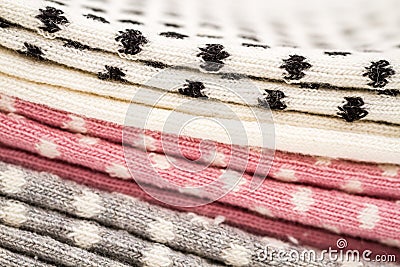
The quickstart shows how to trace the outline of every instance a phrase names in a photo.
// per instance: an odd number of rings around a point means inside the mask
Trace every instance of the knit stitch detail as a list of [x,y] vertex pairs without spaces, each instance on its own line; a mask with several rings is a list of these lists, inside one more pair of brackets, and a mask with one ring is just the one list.
[[60,25],[64,25],[68,23],[68,19],[65,16],[61,15],[65,13],[61,10],[53,7],[47,6],[46,9],[40,9],[38,10],[42,13],[34,17],[38,19],[45,25],[39,28],[50,33],[54,33],[61,30]]
[[[307,227],[283,221],[272,219],[266,216],[272,214],[267,208],[257,207],[257,212],[265,216],[260,215],[222,203],[214,202],[207,205],[193,208],[174,207],[180,211],[194,212],[199,215],[215,218],[222,215],[225,218],[224,223],[243,229],[251,233],[261,236],[274,236],[285,241],[290,242],[291,237],[296,239],[301,244],[323,249],[342,237],[339,233],[338,229],[332,233],[324,230],[311,227]],[[146,193],[144,193],[138,185],[129,181],[117,180],[107,175],[74,165],[70,165],[59,161],[52,161],[20,151],[0,146],[0,160],[15,164],[24,166],[39,171],[51,172],[63,178],[68,179],[110,192],[119,192],[155,204],[172,208],[162,203],[157,201]],[[349,245],[348,249],[355,249],[362,251],[369,249],[375,254],[381,254],[388,253],[400,258],[400,253],[394,248],[390,248],[376,243],[347,236],[346,239]],[[164,195],[169,194],[172,199],[176,197],[174,192],[163,191]],[[336,228],[327,225],[325,228],[331,230]]]
[[[125,230],[132,234],[138,235],[144,238],[153,239],[150,224],[162,221],[173,224],[174,238],[162,241],[164,244],[174,249],[198,254],[208,258],[236,266],[243,266],[242,263],[245,259],[251,266],[268,266],[270,263],[268,259],[264,260],[257,257],[267,244],[262,242],[259,238],[242,232],[228,226],[209,223],[203,224],[192,221],[193,215],[185,213],[175,213],[169,210],[152,205],[139,200],[116,193],[111,194],[89,188],[70,182],[64,182],[52,175],[24,170],[27,182],[22,192],[17,195],[7,195],[19,201],[26,201],[31,198],[30,202],[45,208],[50,208],[66,214],[80,217],[75,207],[69,203],[83,192],[89,191],[99,196],[104,208],[102,212],[93,216],[92,220],[103,225],[108,225],[118,229]],[[13,230],[6,234],[9,227],[1,226],[0,231],[3,236],[12,236],[17,237],[18,232],[24,236],[28,233],[17,230]],[[299,261],[294,264],[287,262],[288,266],[322,266],[327,263]],[[246,255],[240,254],[245,257],[238,259],[227,257],[240,247],[240,251],[246,251]],[[6,169],[15,167],[0,163],[0,173]],[[288,245],[289,248],[300,252],[301,248]],[[58,243],[46,237],[49,242],[57,247]],[[49,190],[38,189],[43,186]],[[239,244],[234,247],[230,244]],[[115,213],[116,208],[120,211]],[[333,266],[338,265],[332,262]],[[9,237],[4,240],[9,241]]]
[[142,34],[139,30],[127,29],[124,31],[120,31],[118,36],[114,39],[117,41],[121,43],[123,47],[118,50],[121,53],[129,54],[130,55],[134,55],[142,51],[142,46],[148,43],[148,40]]

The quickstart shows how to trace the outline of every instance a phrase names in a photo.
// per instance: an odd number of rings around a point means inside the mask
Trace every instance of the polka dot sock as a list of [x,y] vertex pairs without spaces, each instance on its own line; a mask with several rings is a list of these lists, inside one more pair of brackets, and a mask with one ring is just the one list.
[[[213,148],[217,148],[214,160],[209,162],[212,167],[227,168],[234,152],[235,160],[243,159],[246,164],[241,163],[237,166],[245,166],[242,170],[234,164],[230,164],[230,168],[241,172],[245,171],[250,174],[265,175],[267,172],[270,177],[287,182],[303,183],[320,187],[337,189],[352,193],[372,196],[399,199],[400,193],[392,189],[397,187],[397,181],[400,177],[398,165],[360,163],[323,157],[307,156],[279,151],[275,152],[272,166],[268,170],[270,161],[261,159],[262,155],[260,150],[253,148],[248,151],[243,148],[214,142],[207,148],[203,147],[202,152],[213,154]],[[114,123],[82,117],[76,114],[64,112],[41,105],[35,104],[15,98],[0,95],[3,102],[3,111],[13,112],[44,124],[71,132],[84,134],[81,139],[84,144],[93,145],[98,144],[99,138],[118,144],[122,144],[123,126]],[[189,159],[196,160],[202,157],[200,150],[201,139],[190,138],[183,136],[179,138],[177,136],[156,131],[144,131],[137,128],[129,134],[137,142],[131,142],[134,147],[150,152],[163,153],[168,152],[168,155],[178,157],[182,156]],[[172,150],[165,151],[165,147],[171,146],[179,139],[180,151]]]
[[[377,241],[396,244],[396,240],[392,241],[393,236],[398,236],[398,228],[396,224],[400,222],[400,216],[394,208],[397,204],[391,201],[359,196],[354,196],[341,192],[316,188],[308,186],[280,182],[270,179],[265,179],[257,190],[251,191],[251,175],[244,174],[239,181],[235,180],[235,175],[224,175],[225,170],[211,167],[205,168],[197,172],[188,172],[184,170],[192,170],[194,166],[177,158],[169,157],[169,161],[165,155],[153,152],[149,153],[139,150],[133,150],[130,159],[138,164],[140,172],[140,178],[152,181],[155,173],[164,179],[180,186],[199,186],[212,183],[221,177],[216,184],[217,188],[232,188],[230,192],[220,199],[220,201],[252,210],[264,215],[301,223],[307,225],[338,231],[344,234],[371,239]],[[54,129],[29,120],[18,115],[0,115],[3,130],[0,136],[0,141],[7,145],[35,153],[51,159],[58,159],[106,173],[113,177],[121,179],[133,179],[125,164],[124,151],[121,145],[114,144],[99,139],[93,140],[79,134],[73,134]],[[175,164],[170,164],[171,159]]]
[[[13,249],[42,254],[40,258],[49,259],[63,263],[71,256],[77,264],[92,260],[92,266],[98,266],[100,260],[107,265],[126,266],[109,259],[117,255],[122,260],[148,266],[158,266],[162,263],[185,262],[203,266],[222,266],[217,263],[223,263],[233,266],[270,266],[271,259],[256,256],[267,246],[278,249],[295,250],[300,253],[304,248],[286,243],[270,238],[262,240],[258,237],[192,213],[176,212],[147,203],[132,197],[116,193],[112,194],[83,186],[70,181],[63,181],[57,176],[46,173],[40,173],[0,162],[0,178],[3,185],[0,191],[12,200],[0,196],[0,208],[4,215],[0,219],[3,224],[0,225],[0,243],[8,245]],[[288,263],[288,266],[324,266],[327,262],[299,260],[295,263]],[[209,264],[203,259],[178,252],[193,253],[218,262]],[[75,246],[69,249],[65,243],[61,243],[57,240],[67,241]],[[88,249],[110,257],[98,256],[87,251]],[[51,249],[62,251],[61,255],[51,253]],[[333,266],[340,266],[339,262],[332,261]],[[41,232],[49,235],[41,236],[34,232]],[[24,230],[17,229],[6,225],[17,227],[21,226]],[[56,222],[57,228],[47,221]],[[20,185],[11,188],[17,181]],[[151,241],[144,241],[140,237]],[[61,232],[58,227],[62,227]]]
[[[118,192],[139,198],[145,201],[169,208],[188,212],[192,212],[215,219],[219,218],[223,218],[225,223],[234,226],[251,233],[261,236],[275,237],[286,242],[296,242],[296,244],[314,247],[323,250],[330,246],[335,246],[338,239],[344,238],[341,234],[336,233],[325,230],[280,220],[258,214],[223,203],[217,202],[210,203],[206,205],[192,208],[187,208],[167,205],[156,200],[142,190],[137,184],[130,181],[115,179],[105,174],[93,171],[87,168],[75,165],[71,165],[57,160],[50,160],[36,155],[6,147],[0,146],[0,160],[10,163],[24,166],[31,169],[53,173],[63,178],[72,180],[99,189],[112,192]],[[391,248],[378,243],[368,241],[361,239],[345,236],[348,243],[347,249],[356,249],[360,251],[371,250],[373,254],[391,254],[400,257],[400,254],[396,248]],[[168,191],[163,191],[164,196],[168,195],[172,198],[176,198],[176,194]]]

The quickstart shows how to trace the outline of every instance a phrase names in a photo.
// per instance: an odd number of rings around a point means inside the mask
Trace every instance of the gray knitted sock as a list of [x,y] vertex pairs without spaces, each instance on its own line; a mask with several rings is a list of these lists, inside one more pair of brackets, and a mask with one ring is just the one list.
[[0,248],[0,266],[15,267],[33,267],[31,266],[39,267],[56,267],[53,265],[49,264],[39,261],[39,260],[28,257],[3,248]]
[[123,267],[128,265],[120,263],[105,257],[100,256],[79,248],[74,247],[64,243],[55,240],[47,236],[43,236],[30,232],[3,225],[0,225],[0,246],[9,248],[28,255],[33,255],[45,260],[53,262],[57,265],[61,265],[74,267],[79,266],[94,266],[98,267],[103,266]]
[[[146,203],[125,195],[115,193],[111,194],[88,188],[69,181],[63,181],[59,177],[46,173],[39,173],[4,163],[0,163],[0,193],[16,199],[49,209],[53,209],[84,218],[89,218],[102,224],[125,230],[131,233],[153,241],[165,244],[172,248],[236,266],[271,266],[270,258],[259,258],[265,251],[265,246],[279,248],[273,244],[267,244],[256,237],[227,226],[214,224],[208,219],[188,213],[178,213]],[[323,263],[310,262],[301,260],[295,263],[285,262],[286,266],[323,266]],[[297,249],[291,247],[286,249]]]
[[163,245],[149,242],[133,236],[127,232],[122,230],[118,231],[104,227],[95,222],[80,219],[72,218],[56,212],[38,208],[18,201],[8,199],[4,197],[0,197],[0,221],[4,224],[11,226],[17,226],[23,229],[43,235],[49,236],[59,241],[74,245],[101,255],[132,264],[142,266],[152,266],[156,267],[161,266],[218,266],[210,263],[198,257],[184,254],[171,250]]

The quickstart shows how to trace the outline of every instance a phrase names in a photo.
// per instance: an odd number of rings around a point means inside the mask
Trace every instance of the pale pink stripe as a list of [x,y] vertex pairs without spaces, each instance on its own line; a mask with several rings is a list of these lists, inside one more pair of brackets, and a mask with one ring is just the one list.
[[[289,184],[267,179],[257,191],[249,193],[248,182],[240,186],[237,192],[233,191],[223,197],[220,201],[252,210],[279,218],[317,227],[336,230],[346,234],[398,245],[399,240],[392,240],[400,236],[400,205],[393,202],[371,198],[350,195],[336,191],[331,191],[299,185]],[[0,141],[8,145],[49,157],[56,158],[104,172],[110,172],[110,166],[124,166],[124,155],[122,146],[103,140],[99,140],[94,144],[81,143],[84,136],[55,129],[12,114],[8,116],[0,113]],[[222,170],[214,167],[209,167],[198,173],[186,173],[169,165],[169,169],[158,169],[158,173],[165,179],[180,185],[189,183],[203,185],[216,180],[221,174]],[[135,154],[137,162],[145,162],[146,153],[137,149]],[[117,176],[124,177],[125,173],[118,168]],[[249,181],[251,176],[244,174],[245,181]],[[176,159],[177,165],[182,166],[189,163],[181,164],[179,159]],[[142,175],[147,175],[145,167]]]

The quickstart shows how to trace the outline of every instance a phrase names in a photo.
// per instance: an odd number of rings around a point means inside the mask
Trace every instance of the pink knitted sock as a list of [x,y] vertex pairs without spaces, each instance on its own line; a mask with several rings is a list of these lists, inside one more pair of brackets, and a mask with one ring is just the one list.
[[[379,165],[371,163],[361,163],[335,159],[320,158],[276,151],[272,166],[268,174],[272,178],[288,182],[302,183],[320,187],[341,190],[352,193],[384,198],[400,199],[400,190],[396,190],[400,187],[400,167],[392,165]],[[108,122],[85,118],[75,115],[18,99],[13,98],[13,108],[16,113],[35,120],[41,123],[75,132],[79,132],[87,135],[104,139],[121,145],[122,139],[122,126]],[[216,148],[217,156],[212,165],[218,167],[226,167],[229,161],[231,153],[235,152],[235,158],[248,158],[246,172],[253,174],[265,175],[266,166],[260,160],[260,152],[256,149],[251,149],[249,156],[244,148],[236,146],[232,147],[218,143],[212,143]],[[152,131],[146,131],[143,138],[143,130],[137,129],[131,134],[138,139],[145,138],[148,143],[146,149],[153,152],[164,153],[162,145],[169,145],[179,137]],[[181,151],[169,151],[174,157],[181,153],[186,158],[194,160],[200,157],[200,146],[201,140],[180,135],[179,142]],[[163,139],[161,143],[161,135]]]
[[[105,174],[87,169],[87,168],[69,164],[56,160],[52,160],[39,156],[0,145],[0,160],[10,163],[19,165],[39,171],[51,172],[61,177],[91,186],[103,190],[114,192],[119,192],[139,198],[152,203],[174,209],[182,210],[195,213],[213,218],[219,216],[223,216],[226,223],[257,235],[274,237],[289,242],[297,241],[301,245],[311,246],[322,250],[331,247],[335,247],[338,239],[345,238],[348,245],[346,249],[351,250],[355,249],[359,251],[370,250],[375,254],[390,254],[400,258],[400,250],[385,246],[378,243],[351,237],[352,236],[344,236],[324,230],[258,215],[250,211],[227,204],[216,202],[205,205],[192,208],[185,208],[167,205],[154,199],[143,191],[137,184],[130,181],[115,179]],[[175,197],[175,194],[170,194],[171,197]],[[169,194],[166,190],[163,194]]]
[[[221,202],[240,206],[260,213],[269,216],[327,229],[349,235],[366,238],[394,245],[400,247],[400,241],[395,239],[400,236],[400,213],[399,204],[389,201],[350,195],[341,192],[325,190],[266,179],[260,188],[253,192],[249,190],[249,182],[251,178],[248,174],[244,174],[241,183],[232,191],[220,199]],[[122,146],[103,140],[90,138],[79,134],[74,134],[55,129],[27,119],[20,116],[0,114],[0,125],[3,130],[0,134],[0,141],[8,145],[45,156],[49,158],[55,158],[88,167],[99,171],[106,172],[115,177],[129,179],[130,175],[125,166],[124,152]],[[152,152],[150,156],[154,162],[153,166],[162,178],[179,185],[203,185],[215,181],[224,171],[212,166],[198,172],[185,172],[169,164],[164,155]],[[147,152],[136,150],[134,154],[135,159],[139,164],[146,162]],[[151,180],[153,173],[147,173],[145,167],[141,175]],[[182,163],[176,158],[177,166],[183,166],[191,163]]]

